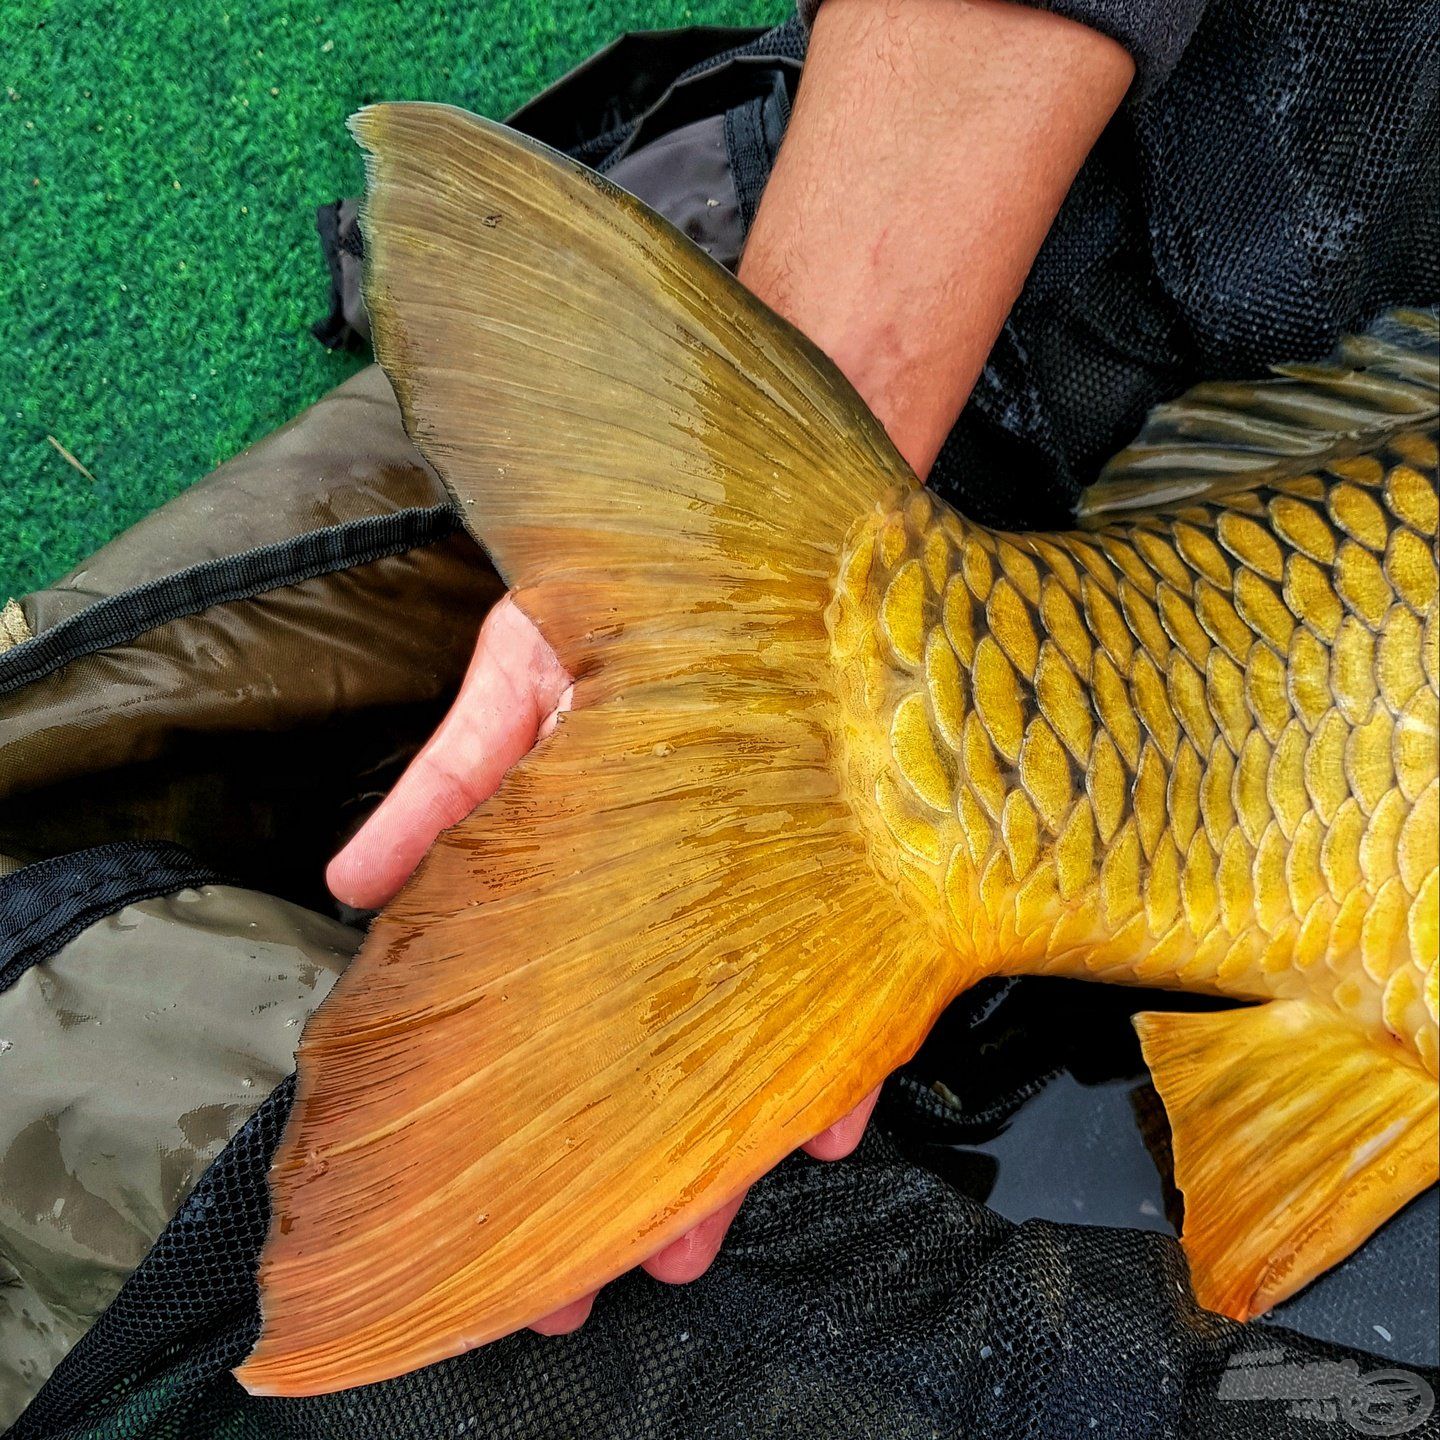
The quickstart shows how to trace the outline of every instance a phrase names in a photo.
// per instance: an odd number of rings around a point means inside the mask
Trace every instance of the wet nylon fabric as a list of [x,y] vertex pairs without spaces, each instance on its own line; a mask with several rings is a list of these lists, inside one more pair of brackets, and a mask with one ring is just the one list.
[[78,855],[69,855],[25,866],[7,856],[0,856],[0,901],[5,923],[0,934],[0,995],[15,985],[29,968],[50,958],[60,947],[124,905],[169,894],[179,888],[221,882],[222,877],[173,844],[134,842],[98,847]]
[[35,637],[0,654],[0,847],[26,860],[134,836],[175,840],[255,885],[313,904],[322,896],[320,856],[358,822],[359,797],[383,791],[437,720],[463,675],[481,618],[501,592],[498,578],[463,529],[438,480],[409,444],[384,376],[373,366],[121,536],[59,582],[22,602]]
[[499,581],[445,507],[370,517],[231,559],[220,559],[93,605],[0,658],[0,683],[13,670],[19,687],[0,697],[0,846],[26,859],[136,835],[176,840],[259,886],[309,901],[319,896],[322,861],[296,852],[302,842],[336,844],[358,797],[389,784],[441,714],[466,665],[480,621],[499,592]]
[[21,601],[35,638],[0,655],[0,831],[6,827],[6,800],[77,778],[164,757],[185,735],[269,731],[325,723],[341,713],[438,700],[452,692],[465,668],[479,620],[501,592],[498,578],[463,532],[439,481],[405,438],[395,402],[378,367],[371,367],[122,535],[62,579]]
[[0,1425],[13,1421],[39,1384],[103,1311],[205,1170],[264,1098],[291,1070],[299,1029],[358,947],[360,932],[269,896],[213,882],[213,874],[172,846],[113,846],[22,869],[0,879],[0,919],[8,953],[0,980]]

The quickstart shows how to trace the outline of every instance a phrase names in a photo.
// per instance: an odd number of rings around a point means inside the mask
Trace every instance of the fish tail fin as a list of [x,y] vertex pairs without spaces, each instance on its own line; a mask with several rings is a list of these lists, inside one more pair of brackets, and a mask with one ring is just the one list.
[[261,1259],[262,1337],[237,1376],[255,1393],[303,1395],[384,1379],[508,1333],[585,1294],[651,1255],[851,1108],[914,1049],[956,986],[928,925],[874,874],[835,760],[838,720],[825,615],[846,534],[881,501],[917,484],[851,388],[819,353],[667,225],[598,177],[496,126],[442,106],[368,109],[353,124],[369,153],[368,298],[378,346],[411,432],[529,613],[576,678],[575,708],[474,815],[441,837],[303,1036],[296,1107],[271,1175],[277,1220]]
[[1242,1321],[1265,1312],[1342,1259],[1409,1199],[1436,1180],[1440,1154],[1434,1079],[1413,1062],[1334,1015],[1301,1001],[1273,1001],[1253,1007],[1210,1013],[1146,1013],[1135,1016],[1142,1049],[1172,1126],[1176,1182],[1185,1199],[1183,1239],[1197,1299],[1208,1308]]

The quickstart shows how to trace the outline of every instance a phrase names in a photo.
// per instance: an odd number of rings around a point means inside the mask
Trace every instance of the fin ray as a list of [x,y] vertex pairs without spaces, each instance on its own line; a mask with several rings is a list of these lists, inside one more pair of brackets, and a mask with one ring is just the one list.
[[1440,321],[1435,310],[1394,310],[1379,317],[1366,334],[1343,338],[1331,357],[1323,361],[1272,366],[1271,377],[1252,381],[1215,381],[1199,384],[1175,401],[1154,408],[1136,440],[1107,464],[1099,479],[1083,493],[1077,511],[1083,524],[1100,527],[1122,514],[1171,508],[1298,476],[1328,458],[1360,453],[1372,447],[1388,431],[1433,421],[1437,414],[1436,372],[1440,362]]

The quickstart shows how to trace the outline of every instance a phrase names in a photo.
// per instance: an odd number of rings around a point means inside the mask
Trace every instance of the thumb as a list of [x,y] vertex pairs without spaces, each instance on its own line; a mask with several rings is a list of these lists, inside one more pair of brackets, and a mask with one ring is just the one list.
[[327,884],[338,900],[362,909],[385,904],[403,885],[440,832],[464,818],[497,789],[506,771],[532,747],[541,726],[557,709],[568,706],[569,675],[531,621],[507,596],[494,608],[482,626],[472,659],[453,707],[390,792],[327,869]]

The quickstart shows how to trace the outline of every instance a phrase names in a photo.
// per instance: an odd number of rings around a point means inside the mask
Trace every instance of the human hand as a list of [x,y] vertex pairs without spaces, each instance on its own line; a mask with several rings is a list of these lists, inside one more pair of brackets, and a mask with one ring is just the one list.
[[[481,627],[475,651],[455,702],[442,723],[387,796],[327,869],[327,883],[338,900],[362,909],[382,906],[399,890],[440,832],[462,820],[498,788],[505,772],[556,726],[559,714],[569,708],[573,687],[570,675],[528,616],[507,596],[496,605]],[[740,1195],[645,1261],[643,1267],[654,1279],[681,1284],[700,1277],[711,1264],[744,1197]],[[876,1090],[853,1111],[802,1147],[816,1159],[841,1159],[857,1146],[878,1094]],[[531,1328],[548,1336],[569,1333],[585,1322],[594,1299],[593,1293],[536,1322]]]

